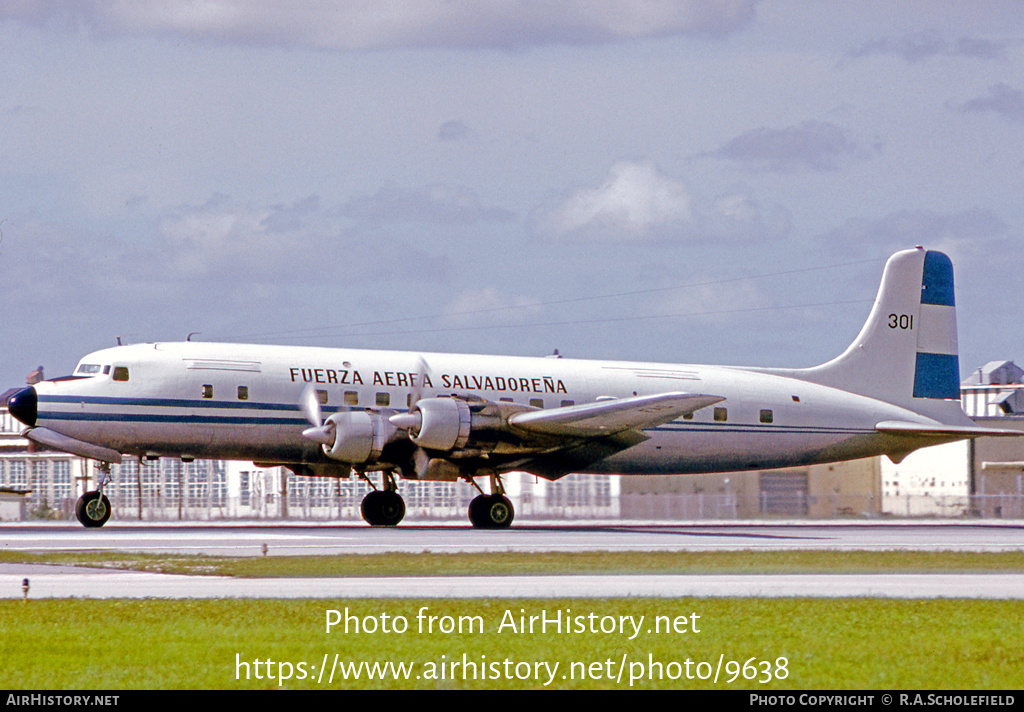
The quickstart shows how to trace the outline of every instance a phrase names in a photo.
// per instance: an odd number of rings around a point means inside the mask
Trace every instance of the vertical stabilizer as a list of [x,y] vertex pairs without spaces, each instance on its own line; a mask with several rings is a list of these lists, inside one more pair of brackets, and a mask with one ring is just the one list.
[[960,412],[959,367],[952,262],[944,253],[919,248],[898,252],[888,260],[877,296],[868,318],[857,338],[840,356],[820,366],[795,373],[797,377],[899,405],[932,417]]

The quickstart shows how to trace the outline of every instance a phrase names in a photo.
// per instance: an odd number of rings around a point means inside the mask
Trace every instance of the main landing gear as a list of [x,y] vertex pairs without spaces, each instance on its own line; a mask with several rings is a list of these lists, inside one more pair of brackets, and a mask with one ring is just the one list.
[[[405,506],[404,501],[398,493],[393,473],[385,471],[383,475],[383,490],[374,489],[366,495],[362,501],[360,509],[363,519],[372,526],[397,526],[405,516]],[[363,475],[367,482],[371,481]]]
[[109,501],[102,491],[104,487],[110,480],[110,463],[99,463],[97,467],[100,473],[97,490],[87,492],[76,501],[75,513],[77,518],[82,525],[88,528],[96,528],[101,527],[109,520],[111,513],[111,506]]
[[[377,489],[365,474],[359,475],[374,488],[363,498],[360,509],[363,519],[372,526],[393,527],[399,524],[404,517],[406,511],[404,501],[398,492],[393,472],[384,471],[383,476],[383,489]],[[514,508],[510,500],[506,497],[500,477],[491,475],[491,494],[485,494],[474,480],[466,478],[481,493],[471,501],[468,511],[470,521],[475,529],[504,529],[510,526],[514,518]]]
[[475,481],[470,481],[480,491],[480,495],[472,500],[469,507],[469,518],[474,528],[487,529],[504,529],[510,526],[514,518],[514,509],[510,500],[505,496],[503,484],[498,476],[491,475],[491,495],[485,495]]

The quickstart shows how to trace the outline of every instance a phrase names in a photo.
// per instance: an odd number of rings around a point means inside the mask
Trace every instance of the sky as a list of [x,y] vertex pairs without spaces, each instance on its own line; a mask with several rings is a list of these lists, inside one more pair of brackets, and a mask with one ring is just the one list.
[[0,390],[18,385],[40,364],[50,378],[68,373],[90,351],[122,343],[194,340],[529,355],[768,366],[810,366],[837,356],[856,335],[870,308],[887,256],[916,245],[944,251],[954,259],[962,375],[992,360],[1024,360],[1020,328],[1024,318],[1024,1],[811,2],[807,0],[292,0],[7,0],[0,9]]

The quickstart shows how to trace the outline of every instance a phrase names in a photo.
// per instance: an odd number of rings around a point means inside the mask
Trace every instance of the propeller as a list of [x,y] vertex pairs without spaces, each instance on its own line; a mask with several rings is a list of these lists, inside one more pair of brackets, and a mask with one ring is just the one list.
[[322,417],[322,411],[317,392],[315,386],[311,383],[306,385],[301,395],[299,404],[302,412],[313,427],[304,430],[302,436],[326,446],[331,446],[335,440],[336,425],[330,421],[325,422]]
[[414,406],[422,397],[424,384],[429,372],[429,366],[423,357],[419,355],[417,365],[417,377],[411,392],[411,401],[410,406]]
[[410,411],[391,416],[389,420],[395,427],[413,432],[418,431],[422,423],[422,415],[418,410],[414,410],[416,403],[422,399],[424,383],[428,373],[429,367],[424,358],[419,355],[417,366],[417,375],[410,396]]

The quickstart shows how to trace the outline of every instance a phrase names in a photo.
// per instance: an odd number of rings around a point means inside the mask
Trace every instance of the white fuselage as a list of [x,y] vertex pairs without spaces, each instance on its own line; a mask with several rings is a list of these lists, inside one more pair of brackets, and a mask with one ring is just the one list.
[[94,352],[81,361],[74,377],[38,383],[38,425],[79,440],[135,455],[252,460],[267,463],[330,464],[318,445],[301,435],[309,425],[300,408],[301,393],[310,384],[319,391],[324,415],[341,410],[372,410],[392,414],[408,410],[411,399],[447,395],[476,396],[546,409],[668,391],[714,394],[725,399],[692,415],[642,431],[645,440],[592,462],[578,470],[596,473],[647,474],[693,473],[778,467],[872,456],[903,448],[898,439],[877,432],[874,424],[884,420],[925,421],[924,417],[892,404],[791,377],[745,368],[564,359],[186,342],[131,345]]

